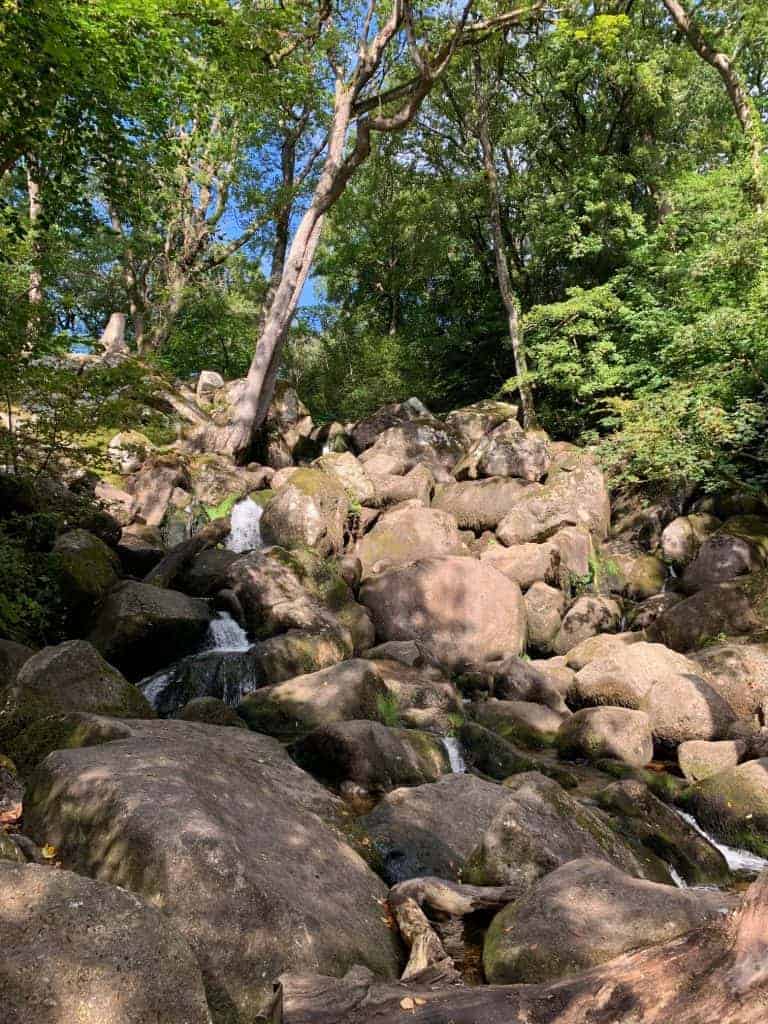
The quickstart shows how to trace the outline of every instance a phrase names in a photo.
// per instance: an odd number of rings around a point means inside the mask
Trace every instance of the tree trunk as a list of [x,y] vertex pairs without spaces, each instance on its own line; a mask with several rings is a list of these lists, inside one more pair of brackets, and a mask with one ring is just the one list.
[[42,201],[39,182],[28,158],[26,164],[29,224],[31,244],[31,267],[29,276],[28,293],[29,312],[27,322],[27,342],[32,345],[40,327],[40,309],[43,299],[42,274],[40,264],[41,252],[38,234],[40,221],[42,214]]
[[99,340],[99,344],[102,348],[104,357],[120,356],[128,353],[125,337],[126,329],[126,315],[121,312],[113,312]]
[[[517,300],[512,287],[505,241],[503,236],[498,177],[496,172],[494,151],[490,138],[485,100],[478,96],[478,130],[483,157],[484,170],[488,189],[489,211],[499,291],[507,314],[509,335],[514,358],[522,409],[524,427],[529,428],[537,425],[532,390],[527,378],[528,372],[526,353],[519,317]],[[476,64],[476,82],[479,86],[480,74]]]
[[677,27],[697,54],[718,72],[724,84],[746,140],[751,172],[758,203],[762,207],[768,197],[768,186],[763,165],[763,151],[765,143],[759,112],[728,56],[710,46],[699,29],[678,0],[662,0]]
[[662,945],[624,955],[596,968],[553,983],[466,987],[462,985],[434,986],[430,971],[408,983],[377,983],[366,969],[355,968],[343,979],[297,974],[283,975],[284,1024],[454,1024],[676,1024],[764,1024],[768,1017],[768,873],[764,873],[749,889],[739,909],[727,917]]

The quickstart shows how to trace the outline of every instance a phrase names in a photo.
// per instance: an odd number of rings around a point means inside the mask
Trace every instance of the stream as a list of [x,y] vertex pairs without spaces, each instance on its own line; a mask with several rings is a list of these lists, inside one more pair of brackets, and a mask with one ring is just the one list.
[[260,523],[263,510],[261,505],[248,496],[234,505],[230,514],[230,533],[224,545],[227,549],[236,553],[244,553],[262,547]]

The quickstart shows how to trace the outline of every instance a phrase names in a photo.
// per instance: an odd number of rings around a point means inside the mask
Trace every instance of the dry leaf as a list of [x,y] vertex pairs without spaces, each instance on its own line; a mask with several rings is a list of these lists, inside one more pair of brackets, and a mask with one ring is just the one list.
[[414,1010],[415,1006],[414,999],[410,997],[405,997],[400,1000],[400,1005],[401,1009],[406,1010]]

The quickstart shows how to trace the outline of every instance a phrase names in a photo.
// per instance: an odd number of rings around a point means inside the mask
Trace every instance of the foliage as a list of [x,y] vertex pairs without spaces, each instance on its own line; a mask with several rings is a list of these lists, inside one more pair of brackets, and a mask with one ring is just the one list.
[[64,628],[65,616],[64,599],[59,577],[57,557],[50,550],[50,544],[41,543],[43,538],[35,527],[42,526],[42,534],[46,534],[45,524],[35,523],[40,517],[13,517],[0,525],[0,637],[24,644],[56,643],[65,638]]

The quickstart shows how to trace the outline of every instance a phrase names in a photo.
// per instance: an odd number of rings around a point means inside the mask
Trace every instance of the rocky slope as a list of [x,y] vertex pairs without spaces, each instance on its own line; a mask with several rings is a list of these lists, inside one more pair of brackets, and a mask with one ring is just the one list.
[[[515,406],[490,400],[437,419],[416,398],[382,409],[358,423],[315,426],[293,391],[280,387],[261,442],[263,463],[242,467],[183,441],[161,450],[137,434],[116,436],[109,445],[115,476],[90,482],[101,516],[61,531],[54,542],[68,586],[70,640],[38,651],[0,639],[0,938],[0,1001],[14,1023],[212,1021],[217,1024],[272,1022],[507,1020],[641,1023],[661,1020],[645,991],[655,971],[664,1012],[677,1005],[698,1021],[757,1022],[768,998],[764,973],[749,966],[768,941],[765,882],[738,896],[768,855],[768,509],[738,494],[667,501],[612,512],[607,483],[593,454],[520,427]],[[213,420],[231,385],[203,373],[194,415]],[[716,1006],[699,981],[704,968],[719,985]],[[622,998],[602,994],[608,976]]]

